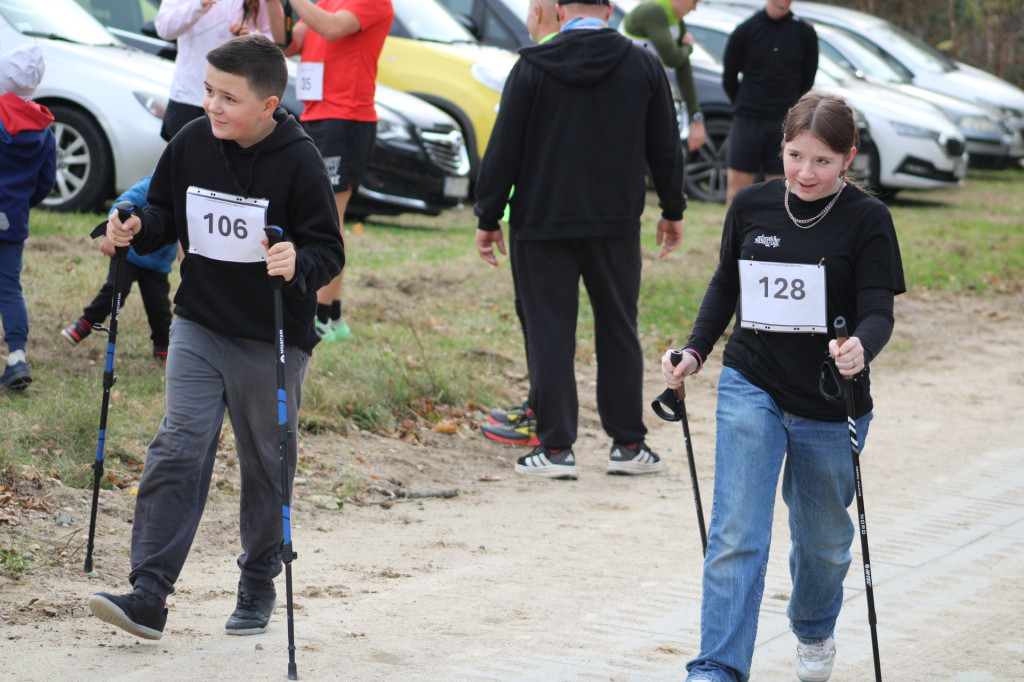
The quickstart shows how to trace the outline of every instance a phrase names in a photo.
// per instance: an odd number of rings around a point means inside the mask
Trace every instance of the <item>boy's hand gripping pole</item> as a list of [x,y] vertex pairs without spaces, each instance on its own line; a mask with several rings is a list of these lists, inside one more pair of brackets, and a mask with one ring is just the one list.
[[[691,441],[685,404],[685,385],[681,384],[677,389],[666,389],[652,404],[652,408],[659,417],[667,421],[681,421],[683,430],[692,487],[702,545],[702,551],[706,556],[707,544],[707,536],[692,445]],[[683,357],[683,350],[672,350],[670,356],[673,366],[678,366]]]
[[[94,473],[92,502],[90,514],[90,522],[84,566],[84,572],[93,572],[93,555],[100,484],[104,473],[104,456],[106,436],[106,427],[111,389],[116,382],[117,377],[114,373],[114,362],[116,347],[116,341],[124,278],[124,264],[129,247],[117,247],[115,251],[115,274],[109,327],[105,328],[100,325],[94,325],[93,331],[106,331],[108,335],[108,342],[106,360],[103,378],[103,394],[96,456],[92,466]],[[119,219],[122,223],[128,220],[136,206],[127,201],[122,201],[115,206]]]
[[[875,679],[878,682],[882,681],[877,631],[877,619],[875,610],[865,511],[860,462],[860,446],[857,432],[856,415],[851,376],[847,376],[843,389],[846,401],[851,449],[855,480],[855,488],[861,543],[869,625],[872,644]],[[835,318],[833,325],[835,330],[837,344],[841,346],[849,337],[845,318],[840,316]]]
[[[288,447],[291,435],[288,429],[287,399],[285,377],[285,351],[283,321],[283,298],[282,289],[284,282],[282,277],[275,276],[271,278],[274,301],[274,316],[276,356],[278,421],[278,435],[280,451],[282,502],[283,536],[281,552],[285,569],[286,587],[288,650],[289,659],[288,668],[288,680],[298,680],[295,658],[292,576],[291,563],[297,556],[292,547],[290,516],[291,516],[288,456]],[[266,226],[264,231],[268,241],[268,248],[283,240],[283,230],[276,226]]]

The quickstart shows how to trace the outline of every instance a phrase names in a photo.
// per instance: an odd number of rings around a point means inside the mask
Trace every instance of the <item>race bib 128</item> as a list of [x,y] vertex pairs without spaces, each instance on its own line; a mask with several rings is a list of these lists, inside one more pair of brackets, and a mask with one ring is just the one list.
[[741,327],[778,332],[827,333],[825,266],[745,260],[739,262],[741,293]]

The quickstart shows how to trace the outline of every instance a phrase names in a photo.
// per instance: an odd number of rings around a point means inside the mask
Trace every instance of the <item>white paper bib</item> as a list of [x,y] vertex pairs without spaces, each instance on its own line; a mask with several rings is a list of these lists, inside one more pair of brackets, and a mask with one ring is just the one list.
[[812,265],[744,260],[739,262],[741,293],[741,327],[777,332],[824,333],[828,332],[825,277],[825,265]]
[[296,96],[301,101],[319,101],[323,99],[324,64],[317,62],[299,62],[296,73]]
[[246,263],[266,261],[266,251],[261,242],[267,217],[268,200],[242,197],[194,187],[187,189],[186,211],[189,236],[189,252],[219,261]]

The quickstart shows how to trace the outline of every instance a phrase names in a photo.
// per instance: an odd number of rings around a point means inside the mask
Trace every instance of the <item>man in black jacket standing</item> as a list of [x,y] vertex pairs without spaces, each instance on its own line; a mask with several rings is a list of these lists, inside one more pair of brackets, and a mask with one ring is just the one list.
[[515,233],[513,261],[529,334],[527,351],[531,384],[529,402],[537,418],[538,446],[514,465],[517,472],[552,478],[578,478],[574,455],[578,410],[574,365],[579,280],[582,276],[593,309],[598,363],[597,400],[602,426],[613,442],[607,472],[627,475],[660,472],[661,459],[644,444],[642,380],[643,356],[637,332],[637,308],[641,276],[640,221],[646,198],[645,176],[649,168],[663,211],[656,230],[662,258],[680,245],[683,233],[683,164],[672,95],[663,69],[655,56],[605,25],[612,11],[608,0],[558,1],[562,33],[546,43],[525,48],[509,77],[476,188],[477,250],[488,263],[498,265],[494,249],[506,254],[499,222],[512,187],[510,228]]
[[811,24],[793,15],[790,10],[791,0],[767,0],[765,7],[740,24],[729,37],[723,59],[723,87],[735,107],[727,148],[727,205],[738,190],[753,183],[758,172],[763,170],[766,180],[783,176],[783,165],[781,157],[782,125],[787,111],[813,86],[818,64],[818,47],[816,33]]

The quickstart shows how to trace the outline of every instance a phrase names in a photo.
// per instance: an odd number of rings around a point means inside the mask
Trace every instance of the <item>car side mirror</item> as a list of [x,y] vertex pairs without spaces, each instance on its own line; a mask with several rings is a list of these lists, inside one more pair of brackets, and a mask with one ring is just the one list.
[[151,19],[143,23],[140,29],[142,34],[154,38],[158,38],[160,37],[157,32],[155,26],[155,21]]

